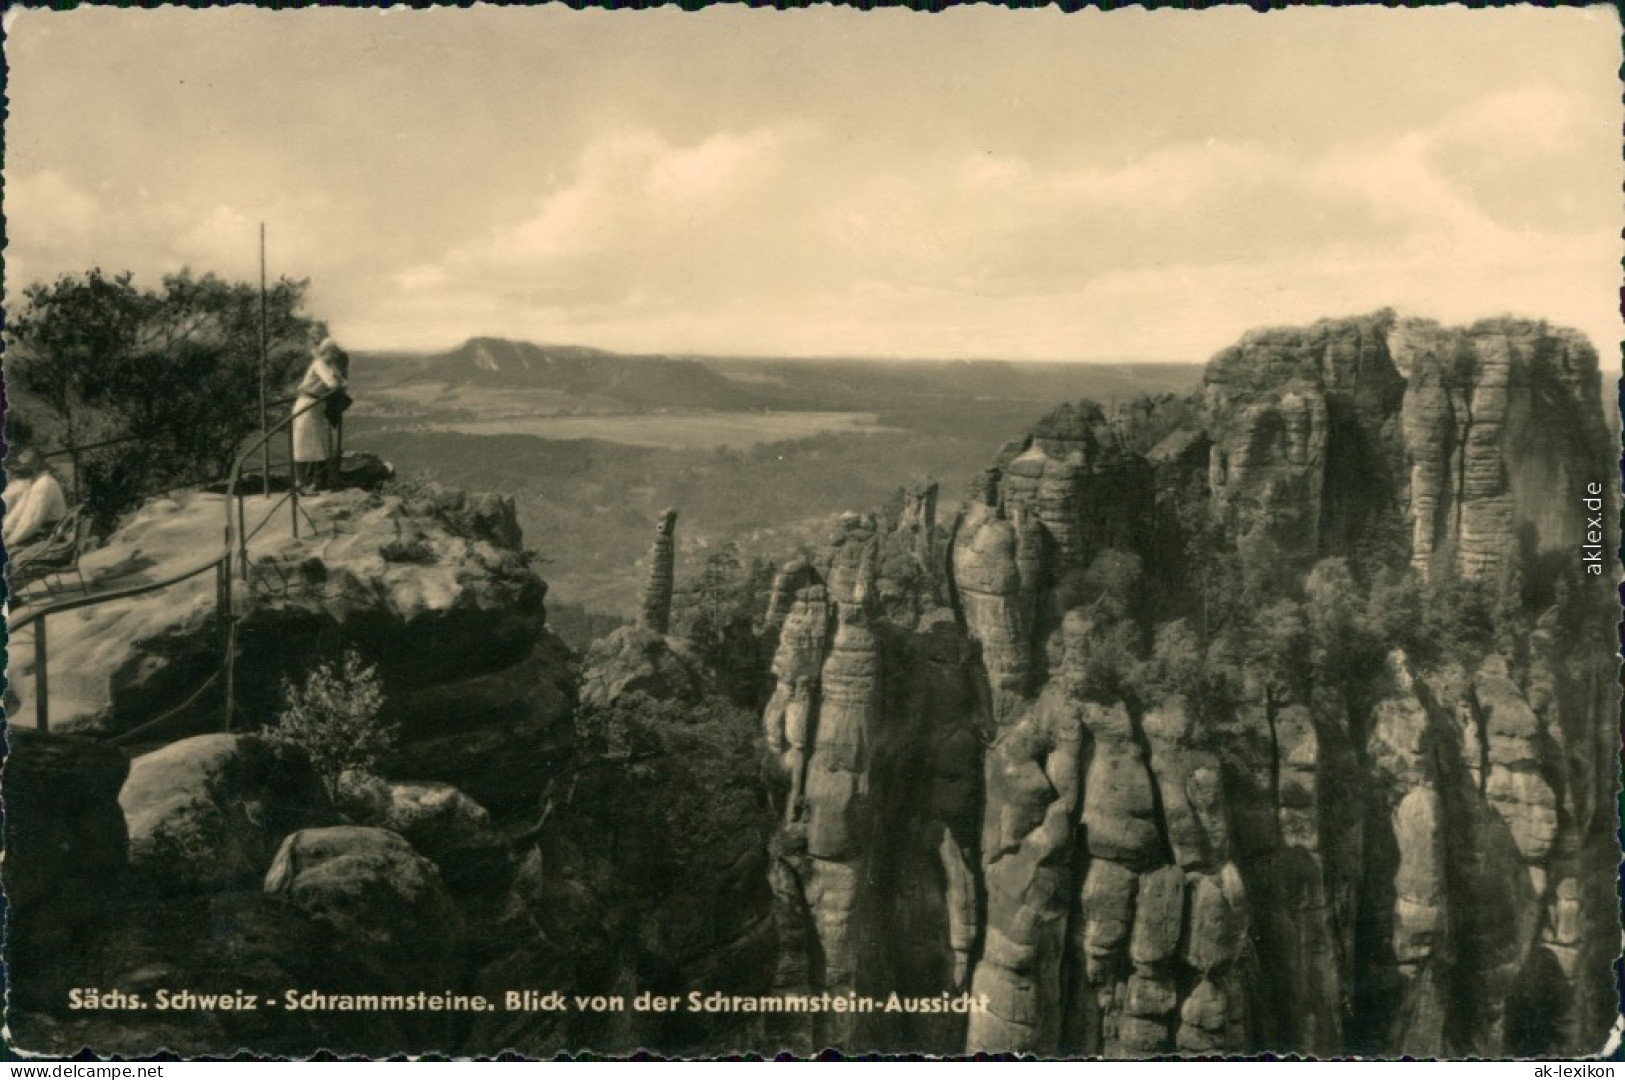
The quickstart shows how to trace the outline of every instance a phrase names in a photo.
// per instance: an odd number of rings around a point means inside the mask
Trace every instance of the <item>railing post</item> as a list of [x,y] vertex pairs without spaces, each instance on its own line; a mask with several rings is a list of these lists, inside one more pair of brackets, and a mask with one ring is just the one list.
[[37,620],[35,628],[35,706],[37,731],[45,732],[49,730],[49,685],[47,664],[48,658],[46,619],[42,617]]
[[297,462],[295,458],[295,443],[292,423],[288,428],[289,463],[290,475],[290,496],[292,531],[293,538],[297,539],[299,535],[298,517],[299,511],[299,482]]
[[229,544],[217,567],[217,615],[220,625],[224,687],[223,694],[223,731],[231,731],[233,718],[234,682],[233,616],[231,556]]

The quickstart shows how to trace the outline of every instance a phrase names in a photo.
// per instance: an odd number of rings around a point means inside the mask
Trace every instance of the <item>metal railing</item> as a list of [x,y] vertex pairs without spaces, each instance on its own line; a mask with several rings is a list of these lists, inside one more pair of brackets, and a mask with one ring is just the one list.
[[[216,574],[216,609],[221,631],[225,685],[223,700],[223,724],[229,730],[234,709],[235,625],[232,576],[234,557],[245,585],[248,580],[248,542],[286,502],[290,505],[292,538],[299,538],[299,486],[293,448],[293,421],[306,412],[322,406],[336,390],[329,390],[259,434],[236,458],[227,480],[222,550],[212,559],[159,581],[54,601],[37,607],[28,604],[9,626],[10,634],[34,627],[34,687],[36,729],[49,731],[49,675],[48,618],[54,615],[124,600],[170,588],[214,570]],[[266,511],[252,533],[247,531],[242,471],[248,459],[260,450],[266,467],[261,486],[264,497],[271,497],[268,447],[272,438],[286,428],[289,442],[289,490]],[[96,445],[108,445],[127,440],[119,439]],[[342,421],[334,427],[342,433]]]
[[212,569],[217,571],[216,602],[217,610],[227,614],[230,609],[230,564],[232,547],[229,536],[223,551],[212,560],[162,580],[112,591],[65,599],[36,608],[28,609],[11,623],[10,632],[15,634],[30,626],[34,626],[34,687],[36,729],[49,731],[49,687],[47,618],[53,615],[127,599],[168,588],[204,574]]
[[[67,458],[72,474],[69,479],[73,501],[79,504],[85,498],[81,489],[81,478],[84,472],[84,457],[92,452],[126,444],[150,441],[147,435],[128,434],[86,443],[71,443],[55,449],[44,451],[41,456],[47,460]],[[216,473],[190,477],[168,478],[161,486],[137,492],[136,498],[148,498],[184,488],[201,482],[206,483],[221,479]],[[295,402],[298,397],[284,397],[268,402],[269,407],[283,407]],[[268,453],[265,460],[265,472],[270,473]]]
[[[299,417],[313,409],[324,406],[328,398],[338,391],[336,387],[316,397],[307,405],[290,413],[277,423],[266,429],[239,454],[229,475],[226,491],[235,500],[235,534],[239,550],[240,573],[246,583],[248,578],[247,545],[250,538],[258,533],[284,503],[290,504],[291,536],[299,538],[299,486],[295,453],[293,423]],[[287,430],[289,481],[288,490],[268,509],[251,533],[246,526],[245,494],[242,489],[242,471],[245,464],[256,451],[268,450],[272,438],[283,429]],[[271,496],[269,453],[263,456],[262,495]],[[336,424],[336,447],[342,448],[342,417]],[[228,543],[234,522],[227,520]],[[232,512],[228,501],[228,518]]]

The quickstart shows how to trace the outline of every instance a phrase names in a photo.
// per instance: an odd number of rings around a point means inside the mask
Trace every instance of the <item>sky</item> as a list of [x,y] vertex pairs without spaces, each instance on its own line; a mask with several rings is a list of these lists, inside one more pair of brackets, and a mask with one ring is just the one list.
[[649,353],[1201,361],[1251,327],[1392,308],[1453,323],[1512,312],[1577,327],[1616,357],[1622,214],[1620,27],[1614,9],[1464,8],[1063,12],[969,5],[937,14],[830,8],[783,12],[729,6],[689,13],[528,7],[413,10],[100,9],[5,13],[10,112],[5,131],[6,294],[65,272],[130,270],[145,284],[183,266],[246,280],[258,276],[258,223],[266,223],[271,274],[310,278],[310,309],[353,349],[442,349],[479,334]]

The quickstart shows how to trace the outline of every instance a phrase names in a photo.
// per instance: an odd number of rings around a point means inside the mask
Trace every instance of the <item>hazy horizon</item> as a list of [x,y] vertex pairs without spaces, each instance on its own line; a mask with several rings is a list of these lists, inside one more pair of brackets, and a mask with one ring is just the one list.
[[977,359],[1085,363],[1201,363],[1249,328],[1393,309],[1453,325],[1508,313],[1580,328],[1611,363],[1619,340],[1620,24],[1613,8],[1319,8],[1085,12],[957,7],[933,15],[894,9],[576,11],[560,6],[416,10],[8,10],[7,288],[98,265],[149,281],[182,266],[250,281],[258,275],[258,223],[267,223],[270,274],[311,278],[310,308],[353,350],[436,352],[477,336],[583,345],[624,353],[800,359]]
[[661,349],[629,350],[608,348],[585,341],[532,340],[491,334],[477,333],[442,346],[401,348],[387,345],[352,349],[353,354],[424,358],[440,356],[478,340],[489,340],[528,345],[543,349],[583,349],[631,357],[656,357],[682,360],[732,362],[836,363],[1017,364],[1107,366],[1155,365],[1160,366],[1203,366],[1211,357],[1186,359],[1177,357],[1097,357],[1028,359],[993,356],[925,356],[862,354],[808,354],[732,352],[717,350],[695,351]]

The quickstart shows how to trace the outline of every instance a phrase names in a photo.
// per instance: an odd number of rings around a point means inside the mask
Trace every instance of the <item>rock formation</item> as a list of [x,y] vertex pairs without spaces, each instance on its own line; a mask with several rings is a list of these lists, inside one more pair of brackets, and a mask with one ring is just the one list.
[[649,577],[641,598],[641,614],[639,626],[656,634],[665,635],[669,629],[674,583],[676,509],[665,509],[657,521],[654,541],[651,548]]
[[[433,487],[407,496],[360,492],[337,492],[311,507],[316,529],[295,540],[280,517],[260,530],[249,548],[249,581],[238,585],[234,697],[239,731],[275,715],[283,700],[282,682],[351,647],[377,667],[385,689],[385,722],[398,726],[401,738],[386,767],[395,779],[453,783],[495,810],[509,808],[539,797],[547,775],[532,762],[555,759],[568,743],[575,686],[563,645],[546,629],[546,584],[527,563],[511,500]],[[203,575],[166,590],[50,620],[51,728],[122,740],[149,749],[195,731],[219,731],[222,652],[213,575]],[[205,494],[185,493],[147,503],[103,546],[85,557],[87,574],[122,573],[160,578],[188,568],[219,544],[222,499]],[[13,650],[6,675],[20,704],[14,720],[28,724],[33,710],[33,650]],[[155,716],[165,718],[159,730],[145,730]]]
[[1404,320],[1394,329],[1393,364],[1407,374],[1402,431],[1411,466],[1412,559],[1423,574],[1437,553],[1454,551],[1466,576],[1488,579],[1516,550],[1515,525],[1531,527],[1541,549],[1564,543],[1565,523],[1572,514],[1573,494],[1596,478],[1585,454],[1596,427],[1596,352],[1580,333],[1525,320],[1496,320],[1450,330],[1421,320]]
[[938,483],[931,481],[911,486],[904,494],[904,503],[895,526],[895,532],[903,538],[901,546],[922,565],[929,564],[934,557],[934,546],[937,534],[937,507],[939,491]]
[[[791,793],[775,889],[785,925],[811,924],[795,980],[838,989],[892,984],[939,943],[966,941],[965,967],[939,963],[919,988],[970,992],[982,1006],[948,1027],[966,1050],[1123,1055],[1261,1049],[1298,1053],[1489,1054],[1595,1051],[1612,1015],[1609,967],[1618,936],[1600,928],[1612,915],[1611,664],[1558,645],[1600,640],[1611,622],[1606,587],[1580,564],[1588,483],[1611,487],[1594,351],[1575,333],[1509,319],[1454,330],[1382,314],[1251,333],[1216,357],[1195,396],[1106,413],[1089,403],[1063,407],[999,453],[953,524],[946,563],[920,558],[913,526],[872,538],[864,519],[848,515],[824,559],[781,574],[769,611],[782,626],[766,723]],[[949,605],[965,693],[922,700],[901,657],[917,657],[931,605]],[[855,1024],[818,1029],[813,1041],[941,1051],[942,1027]],[[969,833],[954,803],[921,815],[936,779],[894,761],[939,761],[949,775],[981,761]],[[909,860],[925,818],[944,843],[939,868],[904,883],[873,871],[874,859]],[[879,565],[883,614],[849,604],[866,565]],[[808,773],[808,827],[796,805],[798,761],[842,763]],[[1421,591],[1431,605],[1466,604],[1454,617],[1401,615]],[[908,912],[907,941],[874,936],[896,911]],[[904,548],[923,573],[911,578],[894,548]],[[907,496],[901,522],[914,521],[921,501]],[[1384,584],[1368,599],[1355,575]]]
[[[409,496],[356,492],[333,494],[312,507],[316,536],[264,529],[251,547],[251,576],[240,592],[235,732],[220,732],[221,710],[207,678],[221,658],[210,580],[52,620],[53,732],[12,725],[1,787],[8,811],[4,879],[11,911],[9,1025],[20,1045],[67,1054],[88,1043],[107,1053],[216,1053],[244,1046],[301,1057],[322,1046],[371,1054],[462,1045],[467,1022],[410,1022],[406,1014],[152,1012],[157,990],[356,993],[425,986],[429,975],[455,989],[515,950],[527,931],[506,910],[515,879],[511,841],[491,815],[531,814],[571,764],[575,683],[563,648],[545,628],[545,583],[529,568],[508,500],[432,488]],[[380,767],[390,779],[381,792],[335,807],[302,754],[276,750],[250,732],[271,721],[282,704],[281,685],[342,644],[375,661],[385,684],[384,718],[400,736]],[[205,494],[187,493],[147,504],[88,561],[163,576],[218,542],[221,501]],[[69,990],[94,986],[143,996],[147,1012],[70,1010]],[[30,717],[31,659],[13,655],[10,673]],[[146,726],[155,714],[167,719],[115,748],[94,741]]]
[[584,704],[609,705],[631,694],[641,694],[660,700],[696,701],[712,689],[715,680],[697,656],[682,644],[641,626],[619,628],[590,646],[584,661],[580,697]]

